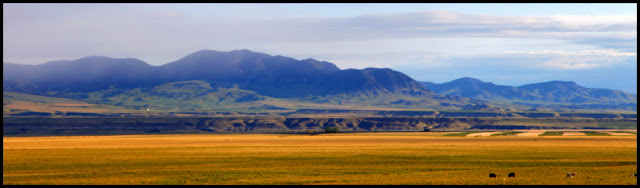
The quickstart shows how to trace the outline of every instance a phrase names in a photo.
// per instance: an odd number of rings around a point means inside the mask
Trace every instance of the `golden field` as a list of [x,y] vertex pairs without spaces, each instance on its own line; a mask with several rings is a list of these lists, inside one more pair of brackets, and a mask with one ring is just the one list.
[[[399,185],[403,184],[488,185],[609,185],[635,185],[638,180],[630,175],[637,172],[637,136],[505,136],[459,137],[443,136],[451,133],[419,132],[402,133],[350,133],[307,135],[283,134],[204,134],[158,135],[82,136],[22,137],[3,137],[3,184],[222,184],[386,184]],[[574,178],[566,178],[566,172],[578,172]],[[517,173],[515,178],[506,178],[509,172]],[[498,178],[489,178],[488,173],[496,173]]]

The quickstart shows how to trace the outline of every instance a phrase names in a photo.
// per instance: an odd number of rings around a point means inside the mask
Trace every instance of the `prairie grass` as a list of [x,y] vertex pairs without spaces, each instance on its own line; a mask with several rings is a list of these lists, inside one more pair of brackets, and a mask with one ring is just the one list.
[[610,136],[610,134],[608,133],[599,132],[593,131],[582,131],[588,136]]
[[614,131],[612,132],[619,133],[626,133],[633,134],[637,134],[637,132],[627,131]]
[[444,136],[451,136],[460,137],[464,137],[468,135],[469,134],[474,133],[472,132],[461,132],[459,133],[451,133],[443,135]]
[[493,136],[511,136],[516,135],[520,133],[524,133],[523,132],[515,131],[508,131],[510,132],[506,132],[494,134],[490,135]]
[[[534,137],[452,137],[440,135],[397,133],[367,133],[363,136],[358,133],[342,134],[302,135],[234,134],[89,136],[35,137],[3,137],[3,184],[56,184],[71,185],[114,184],[118,185],[137,184],[176,184],[180,185],[199,184],[207,185],[268,184],[288,185],[309,184],[386,184],[397,185],[408,184],[431,185],[530,185],[534,184],[553,185],[635,185],[637,180],[629,175],[637,172],[637,136],[576,136],[568,137],[556,136]],[[566,172],[579,172],[575,178],[566,178]],[[509,172],[516,172],[516,178],[505,178]],[[489,173],[497,174],[498,178],[488,178]]]
[[563,134],[563,132],[561,131],[546,131],[545,133],[538,135],[541,136],[562,136]]

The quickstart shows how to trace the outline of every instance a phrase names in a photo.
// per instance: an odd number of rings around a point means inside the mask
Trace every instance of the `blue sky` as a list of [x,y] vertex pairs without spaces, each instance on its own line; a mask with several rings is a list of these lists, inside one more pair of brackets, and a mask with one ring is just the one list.
[[3,62],[26,64],[38,64],[61,59],[70,60],[92,55],[120,58],[137,58],[153,65],[160,65],[174,61],[190,53],[204,49],[223,51],[242,49],[302,59],[311,58],[332,62],[342,69],[371,67],[390,68],[402,72],[419,81],[442,83],[462,77],[472,77],[497,84],[514,86],[554,80],[573,81],[586,87],[616,89],[637,94],[637,4],[462,4],[458,3],[438,4],[272,4],[160,4],[3,4]]

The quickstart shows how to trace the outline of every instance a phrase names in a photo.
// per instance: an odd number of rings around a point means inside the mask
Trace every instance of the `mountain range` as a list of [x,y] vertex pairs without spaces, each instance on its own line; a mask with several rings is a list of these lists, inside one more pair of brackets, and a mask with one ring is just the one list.
[[420,82],[432,91],[444,95],[451,95],[494,102],[499,102],[517,104],[530,104],[528,105],[543,104],[550,105],[555,104],[592,105],[629,107],[634,109],[637,104],[637,94],[631,94],[617,90],[593,88],[587,88],[579,85],[571,81],[553,81],[528,84],[517,87],[513,86],[497,85],[490,82],[484,82],[474,78],[464,77],[452,81],[439,84],[428,82]]
[[321,104],[330,105],[362,107],[403,107],[447,109],[455,109],[467,105],[474,105],[474,101],[460,97],[438,95],[403,73],[389,69],[369,68],[360,70],[352,69],[341,70],[331,63],[312,59],[297,60],[289,57],[271,55],[245,50],[222,52],[210,50],[203,50],[188,55],[176,61],[159,66],[153,66],[139,60],[130,58],[120,59],[96,56],[92,56],[70,61],[55,61],[37,65],[26,65],[3,63],[3,91],[72,99],[97,104],[167,107],[174,106],[204,108],[243,106],[262,106],[266,105],[289,108]]
[[[35,93],[44,93],[53,91],[76,92],[83,92],[109,89],[110,87],[126,89],[159,85],[163,83],[194,80],[204,80],[209,82],[238,84],[243,89],[254,90],[262,94],[277,97],[298,97],[313,94],[322,95],[353,92],[361,92],[374,94],[381,93],[401,93],[411,95],[435,95],[423,86],[409,77],[399,72],[388,69],[371,68],[360,70],[351,69],[345,70],[340,70],[333,64],[312,59],[298,60],[282,56],[272,56],[247,50],[238,50],[227,52],[221,52],[209,50],[203,50],[191,54],[174,62],[159,66],[153,66],[136,59],[118,59],[105,57],[93,56],[71,61],[54,61],[39,65],[23,65],[7,63],[3,64],[3,80],[7,85],[2,89],[20,92]],[[19,84],[23,82],[29,84]]]
[[[140,60],[131,58],[121,59],[97,56],[91,56],[75,60],[53,61],[38,65],[25,65],[9,63],[3,63],[3,108],[14,99],[34,98],[31,95],[49,97],[70,99],[93,104],[101,104],[125,107],[151,107],[170,110],[185,109],[217,110],[238,108],[251,109],[292,109],[310,107],[333,108],[402,108],[452,110],[472,109],[478,106],[505,106],[523,109],[542,104],[559,104],[614,105],[631,105],[635,111],[637,96],[614,90],[585,88],[574,83],[557,81],[514,87],[497,85],[470,78],[464,78],[441,84],[426,82],[418,82],[401,72],[384,68],[349,69],[341,70],[332,63],[310,59],[298,60],[280,55],[272,56],[267,54],[245,50],[237,50],[226,52],[203,50],[188,55],[176,61],[159,66],[150,65]],[[26,97],[18,94],[30,95]]]

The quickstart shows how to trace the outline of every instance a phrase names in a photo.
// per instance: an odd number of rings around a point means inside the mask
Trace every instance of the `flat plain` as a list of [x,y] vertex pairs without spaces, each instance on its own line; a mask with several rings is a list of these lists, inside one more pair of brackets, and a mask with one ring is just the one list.
[[[448,132],[379,132],[375,133],[346,133],[307,135],[285,134],[178,134],[154,135],[85,136],[9,137],[3,137],[3,184],[62,184],[66,185],[77,184],[202,184],[206,185],[267,184],[302,184],[401,185],[406,184],[431,185],[636,185],[638,180],[630,175],[637,172],[637,135],[617,136],[484,136],[477,137],[447,136]],[[567,172],[577,172],[577,176],[570,178],[565,177]],[[516,174],[516,178],[508,178],[507,174],[512,172]],[[488,173],[495,173],[498,178],[489,178]]]

